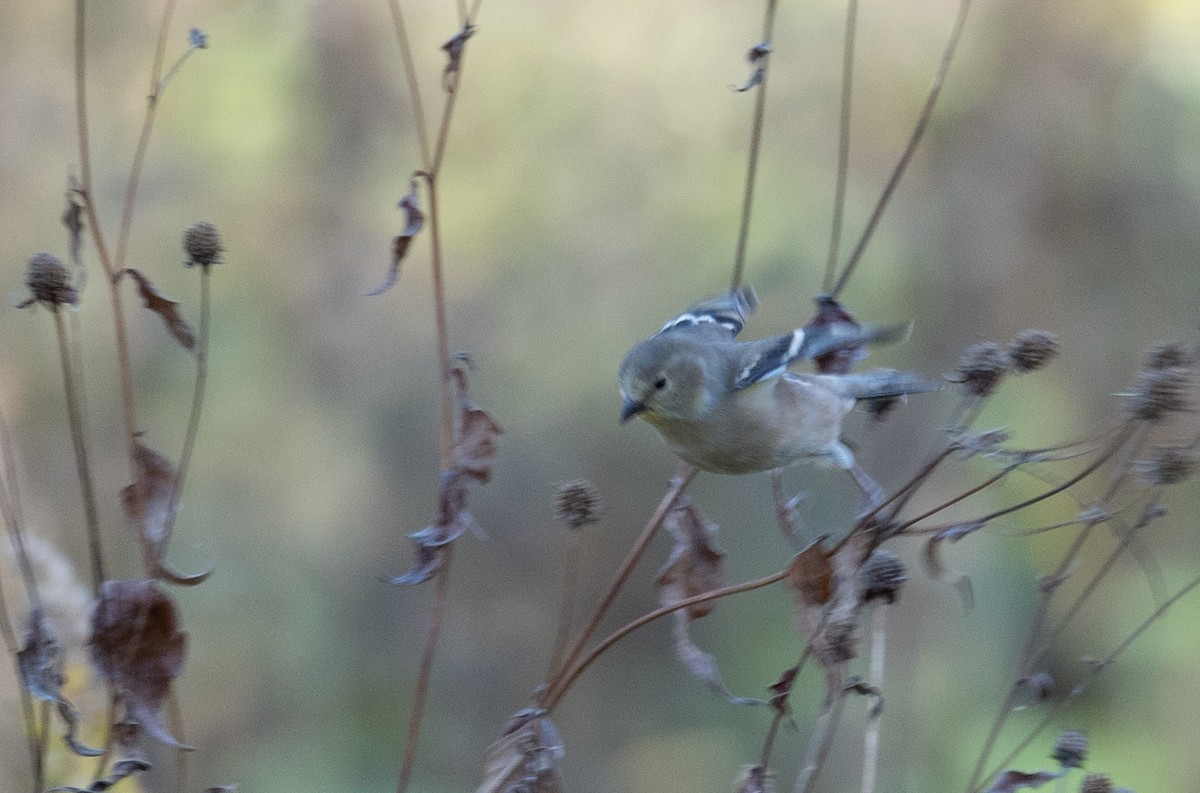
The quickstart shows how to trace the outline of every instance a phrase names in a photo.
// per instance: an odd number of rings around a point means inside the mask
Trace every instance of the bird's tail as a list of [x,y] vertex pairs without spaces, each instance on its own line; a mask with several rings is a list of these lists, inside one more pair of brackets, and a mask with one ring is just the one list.
[[866,400],[905,396],[909,394],[931,392],[940,390],[941,386],[914,373],[889,369],[877,369],[864,372],[833,376],[843,394],[858,400]]

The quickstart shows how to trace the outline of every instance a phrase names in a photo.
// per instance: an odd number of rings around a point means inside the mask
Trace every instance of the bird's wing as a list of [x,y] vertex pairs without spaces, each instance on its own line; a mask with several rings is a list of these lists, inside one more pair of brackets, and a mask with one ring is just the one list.
[[743,389],[761,381],[780,375],[795,361],[812,359],[836,350],[867,344],[890,343],[906,339],[911,332],[912,322],[894,325],[851,328],[830,326],[819,326],[795,330],[790,333],[741,344],[741,363],[734,382],[734,389]]
[[730,338],[735,337],[743,328],[746,318],[758,305],[757,297],[752,287],[744,286],[695,304],[676,317],[665,324],[659,334],[687,328],[718,328],[728,333]]

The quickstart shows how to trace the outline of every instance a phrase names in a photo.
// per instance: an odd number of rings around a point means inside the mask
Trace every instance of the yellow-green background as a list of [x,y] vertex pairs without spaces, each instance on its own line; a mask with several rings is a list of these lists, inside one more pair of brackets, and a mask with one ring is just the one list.
[[[140,191],[128,258],[195,317],[198,274],[181,266],[180,232],[196,219],[216,222],[229,252],[216,274],[209,398],[171,557],[180,568],[217,568],[204,587],[175,591],[192,644],[179,691],[186,715],[192,789],[239,781],[243,791],[384,791],[394,786],[430,592],[381,584],[411,559],[406,533],[428,524],[436,509],[436,393],[427,239],[418,238],[398,288],[379,298],[361,296],[382,279],[416,153],[414,123],[385,2],[181,2],[167,54],[173,61],[193,25],[210,33],[211,49],[194,54],[163,95]],[[674,464],[646,425],[616,426],[615,370],[624,351],[688,302],[725,286],[734,247],[752,95],[729,90],[750,74],[743,55],[760,37],[760,4],[626,0],[587,3],[486,0],[470,47],[442,183],[452,349],[473,354],[475,396],[505,428],[493,482],[473,495],[472,509],[489,538],[460,541],[414,791],[469,791],[481,776],[483,750],[540,681],[554,630],[566,538],[552,518],[552,482],[587,476],[604,492],[608,516],[584,538],[583,600],[598,590],[657,499]],[[1189,0],[977,1],[933,124],[845,299],[859,316],[877,321],[917,320],[912,341],[872,360],[936,375],[953,370],[963,346],[1035,325],[1061,334],[1063,354],[1049,371],[1011,382],[980,423],[1009,426],[1018,442],[1039,446],[1105,428],[1146,344],[1163,337],[1195,339],[1200,301],[1200,7]],[[913,562],[912,581],[892,616],[880,791],[961,790],[1011,667],[1037,587],[1067,535],[1016,540],[984,532],[949,549],[951,563],[973,575],[978,606],[965,615],[953,590],[927,578],[915,542],[896,545]],[[673,661],[666,623],[626,639],[583,679],[558,713],[570,791],[729,791],[740,764],[755,761],[769,715],[714,699]],[[766,132],[747,274],[764,301],[750,333],[780,332],[805,320],[820,282],[832,205],[842,4],[780,3]],[[77,172],[70,3],[0,3],[0,287],[20,296],[29,253],[67,251],[59,218],[67,175]],[[1053,727],[1083,727],[1093,736],[1092,766],[1139,791],[1186,791],[1198,776],[1200,602],[1191,598],[1162,620]],[[65,550],[80,573],[51,587],[79,626],[87,588],[82,523],[50,316],[0,308],[0,402],[14,429],[30,526]],[[846,250],[908,137],[956,10],[951,0],[867,1],[861,11]],[[97,205],[111,241],[146,97],[159,3],[91,3],[88,79]],[[92,279],[82,307],[87,394],[109,564],[115,576],[139,575],[139,555],[121,522],[117,492],[126,483],[108,308],[91,248]],[[774,589],[727,601],[696,631],[737,693],[756,697],[798,653],[786,592]],[[767,478],[704,476],[692,487],[698,504],[719,525],[731,582],[775,571],[789,554],[773,523]],[[190,362],[148,314],[131,317],[140,415],[150,443],[177,456],[191,388]],[[1068,689],[1083,657],[1106,655],[1155,605],[1142,570],[1125,558],[1053,656],[1053,673]],[[886,485],[909,477],[953,401],[948,394],[916,399],[883,428],[857,432],[864,464]],[[1145,544],[1170,584],[1197,573],[1196,485],[1181,485]],[[457,29],[453,3],[407,4],[430,121],[439,111],[440,44]],[[842,530],[855,498],[843,476],[810,468],[788,474],[789,485],[811,492],[805,518],[811,533]],[[856,790],[863,704],[855,701],[819,790]],[[24,789],[27,770],[11,673],[4,672],[2,771],[6,789]],[[776,754],[788,790],[821,685],[812,675]],[[659,544],[614,612],[610,626],[651,609]],[[984,469],[958,468],[929,494],[950,495]],[[1028,770],[1047,763],[1049,733],[1018,764]],[[1043,524],[1070,515],[1066,504],[1027,517]],[[1005,502],[1033,491],[1028,482],[999,495]],[[148,777],[147,789],[168,790],[166,774]]]

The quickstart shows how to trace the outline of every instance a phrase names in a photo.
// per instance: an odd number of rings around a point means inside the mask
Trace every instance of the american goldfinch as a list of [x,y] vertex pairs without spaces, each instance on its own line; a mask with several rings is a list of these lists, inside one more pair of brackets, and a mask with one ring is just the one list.
[[621,422],[638,415],[652,425],[677,456],[701,469],[715,473],[738,474],[775,470],[802,460],[822,462],[857,474],[853,453],[840,440],[843,420],[857,401],[934,390],[932,386],[911,374],[882,369],[852,374],[804,374],[788,372],[790,363],[869,343],[884,343],[907,337],[911,324],[871,328],[839,325],[798,329],[784,335],[743,342],[734,340],[758,301],[748,286],[696,304],[664,326],[659,332],[634,346],[620,365],[619,386],[623,401]]

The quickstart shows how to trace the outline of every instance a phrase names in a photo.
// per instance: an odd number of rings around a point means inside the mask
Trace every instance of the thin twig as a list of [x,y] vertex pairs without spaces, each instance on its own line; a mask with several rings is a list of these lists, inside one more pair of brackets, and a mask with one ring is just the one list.
[[409,88],[410,98],[419,145],[422,169],[428,172],[434,170],[429,151],[427,126],[424,114],[419,83],[403,13],[398,0],[388,0]]
[[607,591],[594,611],[589,621],[563,659],[555,675],[549,680],[541,698],[541,705],[549,711],[561,697],[564,687],[563,680],[567,670],[574,666],[601,622],[661,525],[663,520],[695,476],[697,469],[682,463],[666,493],[658,506],[631,547],[616,573]]
[[809,793],[826,762],[844,708],[846,697],[845,691],[837,691],[832,706],[820,716],[814,726],[814,730],[809,739],[809,745],[804,766],[799,774],[793,793]]
[[147,100],[147,106],[129,174],[123,204],[121,219],[116,246],[115,271],[121,271],[124,266],[136,195],[148,145],[156,113],[161,87],[161,79],[170,22],[177,0],[167,0],[160,25],[151,72],[151,88]]
[[922,110],[904,152],[892,172],[855,248],[849,257],[838,280],[829,294],[835,299],[841,293],[855,269],[888,203],[916,150],[927,127],[962,34],[970,5],[970,0],[961,0],[953,28]]
[[[1163,616],[1168,609],[1200,585],[1200,577],[1196,577],[1163,603],[1136,628],[1106,658],[1093,663],[1085,679],[1075,686],[1070,697],[1056,701],[1049,706],[1041,721],[1030,730],[1029,734],[1004,757],[996,763],[990,771],[982,776],[983,781],[992,778],[1009,765],[1057,716],[1060,711],[1076,698],[1090,681],[1110,666],[1155,622]],[[974,782],[970,792],[974,792]]]
[[430,611],[428,628],[414,693],[414,700],[406,737],[404,754],[397,787],[397,793],[407,793],[415,762],[421,724],[429,690],[433,666],[448,599],[448,583],[453,544],[448,544],[444,547],[442,564],[436,574],[436,584]]
[[848,0],[844,40],[841,102],[839,124],[838,157],[830,243],[822,289],[826,291],[832,288],[842,232],[846,185],[848,173],[852,107],[852,89],[855,43],[856,44],[858,0]]
[[789,570],[785,569],[772,575],[696,595],[657,609],[642,616],[621,627],[596,645],[588,654],[576,662],[565,672],[561,675],[561,683],[556,686],[554,695],[546,698],[543,707],[551,711],[577,678],[608,649],[634,631],[662,617],[682,609],[771,585],[787,578]]
[[81,487],[85,517],[85,523],[89,544],[89,556],[92,572],[93,592],[98,596],[105,577],[98,512],[88,456],[87,446],[77,397],[70,345],[62,309],[55,304],[52,309],[58,341],[70,430],[75,457],[77,472]]
[[[1021,679],[1027,678],[1049,609],[1055,588],[1048,588],[1043,591],[1017,662],[1014,675],[980,752],[968,785],[968,791],[975,789],[1015,702]],[[1064,490],[1093,471],[1106,461],[1113,459],[1125,448],[1127,457],[1143,443],[1147,430],[1146,424],[1127,423],[1117,434],[1096,462],[1061,487],[1050,490],[1050,494]],[[1060,580],[1072,564],[1097,523],[1089,522],[1083,526],[1048,580]],[[1115,471],[1110,478],[1109,486],[1101,501],[1106,502],[1111,499],[1123,480],[1119,471]]]
[[563,593],[555,639],[546,676],[547,680],[560,667],[562,655],[569,637],[578,585],[581,552],[582,532],[573,529],[568,545],[563,577]]
[[746,175],[744,187],[738,238],[736,246],[731,284],[731,289],[736,290],[742,282],[750,225],[757,170],[763,132],[763,123],[765,115],[766,93],[769,71],[770,49],[776,10],[777,0],[767,0],[764,18],[762,42],[760,46],[765,45],[767,49],[761,56],[763,63],[760,67],[761,76],[755,89],[756,94]]
[[160,546],[164,551],[170,540],[183,490],[193,453],[203,406],[208,365],[208,343],[211,308],[211,264],[202,264],[201,270],[200,317],[196,345],[196,373],[190,415],[176,472],[175,483]]
[[[875,793],[877,783],[882,719],[882,709],[878,708],[869,713],[864,736],[863,767],[861,793]],[[871,637],[869,676],[869,683],[877,691],[882,691],[886,657],[886,623],[887,609],[885,605],[879,604],[872,607],[871,622]]]

